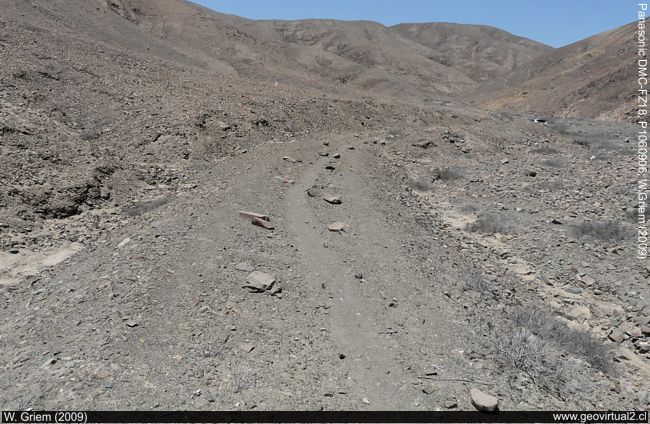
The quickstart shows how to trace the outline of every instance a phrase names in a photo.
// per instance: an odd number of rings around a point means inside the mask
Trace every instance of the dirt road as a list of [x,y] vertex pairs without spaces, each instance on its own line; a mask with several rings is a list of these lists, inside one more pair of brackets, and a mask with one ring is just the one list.
[[[428,252],[414,251],[423,241],[409,212],[397,212],[396,188],[379,184],[376,148],[368,139],[346,134],[327,140],[319,139],[262,146],[235,158],[227,158],[216,169],[196,169],[203,181],[193,192],[140,217],[93,249],[81,252],[49,276],[8,292],[4,305],[9,311],[1,333],[9,370],[3,405],[53,408],[73,405],[90,408],[132,407],[315,408],[427,409],[464,396],[466,389],[459,383],[441,392],[431,385],[437,375],[466,378],[469,364],[462,354],[464,342],[455,311],[444,300],[445,279],[450,273],[438,273],[440,282],[430,278],[431,263],[421,261],[441,248],[432,240],[425,240]],[[249,292],[241,287],[250,271],[240,271],[242,261],[253,269],[277,275],[283,290],[280,296]],[[264,230],[237,216],[241,209],[269,214],[276,230]],[[328,232],[327,225],[338,220],[347,224],[343,232]],[[334,206],[321,198],[324,193],[340,195],[342,203]]]

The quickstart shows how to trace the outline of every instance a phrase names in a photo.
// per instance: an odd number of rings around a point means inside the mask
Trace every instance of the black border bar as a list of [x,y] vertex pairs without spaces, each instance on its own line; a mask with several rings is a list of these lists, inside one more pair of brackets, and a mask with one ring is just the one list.
[[402,422],[417,423],[644,423],[648,424],[648,411],[504,411],[492,413],[486,413],[475,411],[2,411],[0,419],[2,423],[176,423],[398,423]]

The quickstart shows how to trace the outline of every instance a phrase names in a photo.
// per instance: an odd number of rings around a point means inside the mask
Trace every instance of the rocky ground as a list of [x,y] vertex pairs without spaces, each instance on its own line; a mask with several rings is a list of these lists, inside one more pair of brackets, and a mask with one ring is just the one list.
[[[502,409],[648,408],[648,269],[635,259],[624,206],[631,174],[626,174],[625,125],[585,121],[555,121],[544,126],[518,116],[443,108],[434,110],[435,124],[420,122],[409,127],[386,126],[369,131],[322,135],[264,143],[220,160],[208,168],[197,163],[186,170],[191,186],[166,200],[119,211],[71,257],[51,269],[3,288],[3,366],[7,384],[0,392],[6,407],[54,408],[74,406],[97,409],[127,408],[470,409],[469,388],[477,387],[498,397]],[[270,290],[248,287],[247,278],[254,270],[269,274],[277,281]],[[242,210],[268,214],[273,229],[260,228],[238,214]],[[616,232],[580,224],[618,221]],[[607,171],[610,180],[597,177]]]
[[[276,62],[268,80],[253,53],[229,49],[233,69],[208,54],[180,48],[153,18],[142,33],[119,2],[30,2],[12,2],[0,21],[0,45],[6,58],[0,64],[0,370],[0,406],[4,409],[491,409],[495,396],[501,409],[650,409],[650,267],[635,258],[635,214],[634,125],[577,118],[533,122],[537,115],[480,110],[468,103],[437,98],[390,97],[316,79],[296,66],[286,80],[274,81],[283,68]],[[224,25],[228,41],[258,54],[270,47],[251,36]],[[167,38],[146,38],[160,29]]]

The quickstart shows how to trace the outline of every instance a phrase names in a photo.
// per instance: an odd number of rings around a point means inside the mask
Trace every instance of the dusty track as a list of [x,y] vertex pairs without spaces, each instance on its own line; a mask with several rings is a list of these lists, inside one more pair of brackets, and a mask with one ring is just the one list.
[[[373,183],[372,148],[347,134],[330,140],[329,153],[342,152],[334,172],[323,168],[330,158],[318,157],[322,139],[266,146],[225,162],[192,196],[183,197],[138,222],[94,252],[81,253],[58,274],[12,292],[10,322],[3,325],[4,343],[24,352],[49,351],[41,358],[29,358],[35,366],[16,370],[8,381],[17,381],[17,390],[3,390],[21,399],[2,399],[5,404],[28,399],[38,407],[61,407],[71,402],[88,407],[118,406],[121,398],[134,398],[133,407],[205,405],[205,398],[224,407],[256,404],[260,407],[339,406],[380,409],[406,409],[420,406],[421,386],[412,382],[427,369],[437,368],[453,375],[454,361],[440,354],[460,349],[450,314],[434,284],[418,271],[421,265],[403,249],[410,244],[408,217],[396,222],[394,199],[385,194],[379,199]],[[232,268],[240,261],[249,261],[257,269],[277,274],[284,289],[282,299],[248,292],[240,286],[248,274]],[[269,213],[277,229],[271,232],[256,227],[236,216],[240,208]],[[317,197],[310,198],[305,191],[316,183],[328,185],[343,198],[343,204],[334,206]],[[19,327],[29,318],[57,322],[55,332],[45,332],[32,326]],[[345,233],[329,233],[325,225],[338,219],[350,225]],[[58,352],[74,364],[66,366],[64,361],[41,366],[42,361]],[[80,392],[69,379],[79,374],[91,379]],[[84,318],[91,311],[100,319],[86,328]],[[167,392],[158,403],[145,393],[159,393],[162,386]],[[232,385],[233,398],[213,396]],[[30,295],[40,285],[49,293],[45,298]],[[277,180],[276,174],[296,180],[292,186]],[[303,160],[295,164],[282,160],[283,155]],[[34,300],[25,309],[25,300],[31,296]],[[138,323],[136,327],[125,325],[130,319]],[[445,391],[440,402],[454,393]],[[132,241],[116,248],[128,236]],[[203,395],[191,395],[200,388]],[[18,324],[19,332],[9,330]]]

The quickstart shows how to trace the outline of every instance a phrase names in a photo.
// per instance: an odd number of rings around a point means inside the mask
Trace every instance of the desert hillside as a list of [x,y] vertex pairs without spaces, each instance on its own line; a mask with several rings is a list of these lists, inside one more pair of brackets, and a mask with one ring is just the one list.
[[636,105],[634,85],[637,70],[629,63],[634,63],[636,56],[635,32],[636,22],[586,39],[553,51],[540,55],[512,72],[503,81],[495,81],[488,91],[486,106],[496,109],[503,108],[534,111],[553,116],[566,116],[591,117],[600,119],[629,121],[634,118]]

